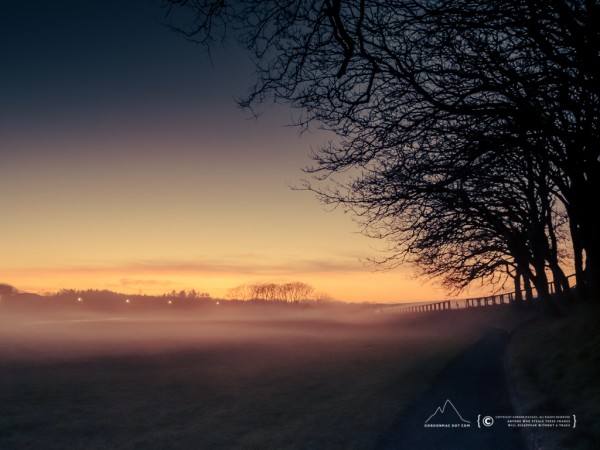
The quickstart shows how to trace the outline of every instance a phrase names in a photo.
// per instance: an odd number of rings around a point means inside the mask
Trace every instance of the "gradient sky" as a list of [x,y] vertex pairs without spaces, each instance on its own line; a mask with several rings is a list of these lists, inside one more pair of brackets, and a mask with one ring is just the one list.
[[212,65],[201,49],[164,27],[160,3],[147,0],[109,1],[105,0],[0,2],[0,53],[2,57],[0,117],[0,280],[23,290],[44,292],[65,288],[105,288],[122,292],[156,293],[193,288],[219,296],[241,283],[304,281],[338,299],[350,301],[406,301],[444,298],[444,292],[410,277],[410,268],[382,273],[361,261],[382,245],[360,235],[350,216],[339,211],[329,212],[310,194],[289,189],[303,177],[301,168],[311,163],[307,153],[331,137],[315,131],[299,135],[298,130],[286,126],[292,113],[283,106],[263,107],[264,114],[257,122],[235,106],[234,97],[243,95],[254,79],[249,58],[232,45],[214,52]]

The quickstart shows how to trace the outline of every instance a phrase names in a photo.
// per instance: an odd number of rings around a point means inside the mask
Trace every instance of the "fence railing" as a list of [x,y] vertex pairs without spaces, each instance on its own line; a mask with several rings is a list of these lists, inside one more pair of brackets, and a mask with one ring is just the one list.
[[[377,313],[410,313],[440,311],[474,308],[512,304],[517,300],[516,291],[480,297],[474,297],[452,300],[442,300],[416,304],[412,303],[407,305],[399,304],[378,308]],[[550,294],[555,294],[554,281],[548,283],[548,287]],[[576,276],[574,274],[567,277],[570,289],[574,287],[570,281]],[[531,288],[535,298],[537,297],[537,293],[534,287]],[[526,298],[526,294],[525,290],[521,290],[522,298]]]

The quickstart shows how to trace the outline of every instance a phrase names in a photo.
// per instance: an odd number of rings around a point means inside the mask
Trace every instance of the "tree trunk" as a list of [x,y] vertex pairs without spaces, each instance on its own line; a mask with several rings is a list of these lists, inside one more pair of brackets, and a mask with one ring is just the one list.
[[522,276],[520,267],[517,264],[514,280],[515,291],[514,302],[517,306],[522,306],[523,304],[523,297],[521,287],[521,282]]
[[536,263],[535,269],[536,273],[533,280],[537,293],[537,297],[544,315],[549,316],[559,316],[560,314],[556,305],[550,295],[548,280],[545,271],[545,262],[542,260]]
[[[585,286],[581,297],[586,299],[599,298],[600,284],[600,217],[594,207],[597,202],[597,193],[600,188],[598,180],[600,173],[590,173],[586,181],[585,177],[572,177],[572,190],[565,197],[570,204],[567,210],[570,221],[575,224],[575,230],[571,229],[572,234],[578,237],[573,241],[578,247],[575,253],[576,258],[585,251],[585,268],[582,286]],[[580,284],[581,280],[577,279],[578,289],[581,293]],[[575,261],[580,266],[579,271],[581,272],[582,261]]]
[[592,252],[588,252],[586,248],[586,262],[585,275],[587,291],[586,294],[588,299],[600,298],[600,263],[595,256]]
[[549,262],[553,277],[553,283],[555,287],[555,292],[563,297],[567,300],[572,300],[572,297],[568,280],[562,269],[559,265],[557,260],[553,260]]
[[587,282],[585,278],[583,259],[583,250],[579,234],[577,230],[577,226],[573,220],[569,220],[570,231],[573,250],[574,258],[574,264],[577,294],[580,299],[587,297]]

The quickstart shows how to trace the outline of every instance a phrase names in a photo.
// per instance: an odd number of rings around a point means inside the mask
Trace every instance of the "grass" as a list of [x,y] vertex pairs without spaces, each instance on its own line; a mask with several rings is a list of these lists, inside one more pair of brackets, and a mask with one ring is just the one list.
[[20,449],[109,448],[114,449],[155,448],[358,449],[371,448],[405,406],[419,396],[454,356],[477,340],[486,326],[512,327],[517,319],[504,311],[483,310],[404,317],[287,316],[264,319],[243,314],[244,317],[180,318],[82,322],[37,321],[16,323],[6,318],[1,324],[0,390],[0,448]]
[[556,319],[542,319],[516,333],[513,337],[509,351],[509,366],[516,390],[524,409],[523,414],[538,415],[544,414],[577,415],[577,425],[575,429],[548,429],[535,433],[532,437],[539,447],[547,450],[560,449],[595,449],[600,441],[599,414],[600,396],[600,335],[598,331],[600,312],[597,306],[581,304],[563,317]]

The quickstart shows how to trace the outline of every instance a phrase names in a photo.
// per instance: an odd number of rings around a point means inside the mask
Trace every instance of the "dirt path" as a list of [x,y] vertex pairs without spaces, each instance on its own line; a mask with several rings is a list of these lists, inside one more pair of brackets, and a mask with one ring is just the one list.
[[[518,429],[509,427],[495,416],[513,415],[503,361],[508,337],[507,331],[490,329],[483,339],[460,355],[439,377],[430,390],[399,416],[389,431],[382,437],[377,448],[382,449],[419,449],[436,450],[447,449],[468,450],[472,449],[501,450],[521,450],[526,448]],[[490,423],[490,418],[495,422],[488,426],[484,426],[484,418],[489,417],[485,422]]]

